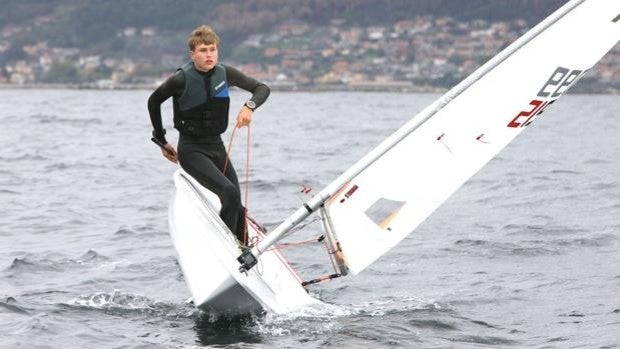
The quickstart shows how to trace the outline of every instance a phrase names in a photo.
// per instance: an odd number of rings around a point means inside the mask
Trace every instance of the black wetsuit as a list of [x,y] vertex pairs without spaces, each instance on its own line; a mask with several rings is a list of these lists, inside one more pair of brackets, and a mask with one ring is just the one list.
[[[224,132],[226,125],[223,130],[217,130],[206,135],[190,134],[177,125],[175,119],[175,127],[179,129],[180,134],[178,144],[178,159],[182,168],[204,186],[216,194],[220,198],[222,205],[220,216],[225,223],[241,242],[243,241],[244,231],[244,216],[245,210],[242,206],[239,185],[236,173],[229,160],[225,174],[221,173],[226,161],[226,150],[219,134]],[[161,104],[170,97],[175,98],[175,104],[186,89],[186,80],[184,70],[179,70],[158,87],[151,95],[148,101],[148,108],[152,125],[154,129],[153,134],[161,143],[166,144],[165,133],[162,125]],[[236,86],[252,93],[251,100],[259,107],[268,98],[270,91],[267,85],[245,75],[236,69],[225,65],[224,64],[227,86]],[[208,72],[197,71],[204,80],[204,84],[208,87],[215,68]],[[216,116],[226,124],[228,116],[226,112]],[[206,88],[207,104],[214,99]]]

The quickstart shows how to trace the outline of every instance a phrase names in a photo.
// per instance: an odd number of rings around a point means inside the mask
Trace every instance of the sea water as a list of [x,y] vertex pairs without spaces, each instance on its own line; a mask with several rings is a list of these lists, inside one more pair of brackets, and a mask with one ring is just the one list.
[[[199,312],[185,301],[190,298],[168,234],[167,211],[176,166],[163,158],[158,148],[149,141],[151,128],[146,107],[149,91],[0,90],[0,348],[99,348],[284,347],[298,348],[455,347],[580,347],[611,348],[620,346],[620,98],[612,95],[568,95],[561,98],[405,240],[361,274],[308,287],[311,294],[325,302],[325,306],[285,315],[259,314],[231,317]],[[252,215],[271,229],[308,199],[300,190],[309,186],[314,194],[438,96],[433,94],[329,92],[273,92],[267,103],[254,114],[250,137],[249,173],[246,167],[246,129],[238,131],[230,151],[244,189],[249,186],[248,206]],[[332,272],[326,253],[319,243],[283,250],[305,280]],[[322,233],[316,220],[288,239],[292,242],[317,237]],[[248,94],[240,91],[232,92],[231,123]],[[176,141],[169,102],[162,107],[170,142]],[[228,144],[230,127],[223,140]]]

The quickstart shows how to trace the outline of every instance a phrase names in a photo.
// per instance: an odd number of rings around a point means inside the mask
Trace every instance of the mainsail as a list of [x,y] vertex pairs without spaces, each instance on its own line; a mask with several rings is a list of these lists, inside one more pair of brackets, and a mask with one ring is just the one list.
[[406,237],[453,193],[540,115],[603,57],[620,39],[620,2],[607,0],[572,0],[505,49],[462,82],[421,112],[314,197],[272,232],[252,250],[238,257],[243,269],[251,268],[255,257],[285,235],[289,230],[314,211],[323,205],[338,239],[345,264],[353,274],[358,273]]

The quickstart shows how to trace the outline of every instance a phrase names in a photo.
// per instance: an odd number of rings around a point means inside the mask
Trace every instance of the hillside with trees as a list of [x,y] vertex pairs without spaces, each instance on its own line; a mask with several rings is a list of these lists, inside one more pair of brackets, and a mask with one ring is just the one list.
[[[363,26],[382,25],[425,15],[446,16],[461,20],[482,19],[491,21],[523,19],[532,25],[563,4],[567,0],[471,0],[465,1],[443,0],[297,0],[293,1],[285,0],[113,0],[86,1],[73,0],[4,0],[0,17],[0,29],[9,26],[30,27],[11,38],[20,46],[30,45],[43,40],[56,47],[76,47],[97,52],[122,49],[124,44],[117,36],[120,29],[128,27],[153,27],[165,37],[185,36],[189,30],[197,25],[206,23],[216,28],[222,38],[234,46],[252,33],[270,31],[285,21],[300,20],[315,25],[324,25],[335,18],[343,18],[347,24]],[[174,45],[164,45],[159,49],[175,51],[180,47]]]
[[[452,86],[568,0],[308,0],[112,0],[86,1],[74,0],[4,0],[0,17],[0,84],[23,85],[46,83],[74,84],[89,87],[153,86],[187,59],[186,36],[199,24],[210,24],[221,37],[220,57],[277,88],[367,88],[408,90],[415,88],[430,90]],[[620,91],[619,55],[609,54],[589,76],[594,85],[588,85],[587,77],[580,85],[591,91]]]

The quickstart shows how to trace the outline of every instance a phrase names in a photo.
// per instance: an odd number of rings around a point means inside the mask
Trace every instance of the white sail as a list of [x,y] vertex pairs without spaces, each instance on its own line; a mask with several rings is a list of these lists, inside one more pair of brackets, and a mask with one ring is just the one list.
[[607,52],[617,43],[620,37],[620,0],[572,0],[525,34],[416,116],[303,205],[249,251],[239,256],[240,271],[247,271],[256,264],[258,256],[283,237],[293,228],[322,206],[326,206],[351,273],[358,273],[408,235],[455,191],[472,176],[583,75]]
[[[348,267],[353,274],[358,273],[406,237],[451,195],[532,122],[552,103],[580,78],[620,40],[620,0],[575,0],[569,2],[414,118],[358,163],[370,163],[329,199],[326,205]],[[390,149],[377,159],[377,149]]]

